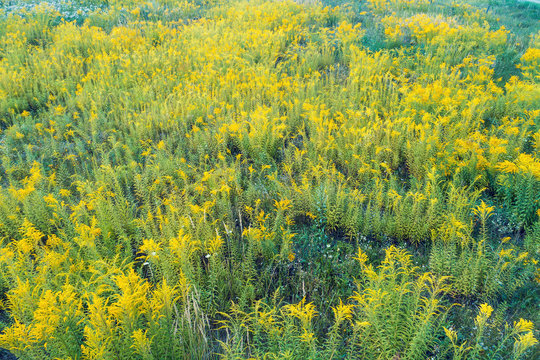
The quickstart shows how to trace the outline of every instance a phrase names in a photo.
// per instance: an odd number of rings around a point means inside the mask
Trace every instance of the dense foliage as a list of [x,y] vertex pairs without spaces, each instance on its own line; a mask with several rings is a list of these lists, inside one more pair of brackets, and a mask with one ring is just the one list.
[[425,0],[374,0],[331,3],[277,1],[83,0],[42,4],[20,1],[4,2],[0,10],[0,292],[3,305],[0,345],[22,359],[531,359],[539,355],[534,325],[540,323],[540,26],[529,18],[540,14],[538,5],[510,3],[524,20],[518,24],[502,2],[444,2]]

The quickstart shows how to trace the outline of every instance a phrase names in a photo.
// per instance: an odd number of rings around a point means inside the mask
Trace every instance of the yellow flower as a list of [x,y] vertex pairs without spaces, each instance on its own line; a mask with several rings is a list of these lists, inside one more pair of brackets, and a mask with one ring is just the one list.
[[451,340],[452,344],[453,342],[454,344],[457,339],[457,335],[456,331],[448,329],[445,326],[444,329],[446,336]]
[[362,248],[358,248],[357,252],[357,256],[353,259],[355,259],[359,261],[361,265],[364,265],[368,260],[368,256],[360,249]]
[[69,197],[71,195],[71,191],[67,189],[60,189],[59,192],[62,197]]
[[479,313],[476,318],[476,320],[477,324],[482,325],[484,324],[491,315],[493,311],[492,307],[486,303],[480,305],[480,309]]
[[341,299],[339,299],[339,303],[336,307],[332,307],[337,324],[338,323],[345,320],[349,320],[353,317],[352,316],[353,305],[344,305]]
[[483,200],[480,205],[473,209],[473,213],[478,216],[485,221],[487,219],[491,216],[495,208],[493,207],[488,207]]
[[532,331],[534,328],[534,324],[530,321],[520,318],[518,322],[514,322],[514,329],[519,333],[527,332],[528,331]]
[[300,320],[304,328],[305,329],[309,328],[312,318],[317,315],[317,311],[315,310],[315,306],[311,303],[306,303],[304,297],[299,303],[295,304],[285,305],[284,310],[288,312],[289,315]]
[[140,246],[139,250],[144,253],[148,255],[147,256],[146,258],[153,257],[158,257],[158,253],[161,249],[161,243],[156,242],[152,239],[144,239],[143,241],[143,245]]
[[528,349],[538,343],[538,341],[534,336],[532,331],[529,331],[523,335],[519,335],[514,344],[514,351],[517,356],[514,358],[519,358],[520,355]]
[[511,255],[513,251],[513,249],[509,248],[511,249],[501,249],[501,251],[499,253],[499,257],[504,258],[502,257],[507,257],[511,256]]
[[480,314],[481,314],[487,318],[489,318],[492,312],[493,312],[493,308],[489,305],[486,303],[480,305]]
[[58,200],[55,199],[53,195],[54,194],[48,194],[48,195],[43,197],[44,201],[48,204],[48,206],[55,208],[58,204]]
[[146,329],[143,333],[143,329],[138,329],[133,332],[132,337],[134,341],[133,340],[133,345],[130,347],[134,348],[137,353],[138,354],[144,356],[149,355],[151,352],[151,341],[149,338],[148,340],[147,331]]
[[140,14],[140,9],[141,8],[137,7],[136,8],[131,10],[130,13],[135,16],[138,17]]
[[509,161],[504,161],[497,164],[496,169],[505,173],[517,173],[518,171],[518,167],[513,163]]
[[295,257],[295,256],[294,252],[291,251],[288,256],[288,260],[291,262],[294,261]]
[[[307,331],[305,328],[301,336],[301,340],[304,342],[310,343],[314,341],[315,339],[315,335],[313,332]],[[289,358],[288,356],[287,358]]]
[[97,237],[101,234],[101,229],[97,227],[97,220],[94,216],[91,220],[91,225],[89,226],[85,224],[79,224],[75,227],[78,233],[80,235],[74,238],[74,239],[77,244],[82,247],[86,247],[93,248],[95,245],[95,241]]
[[291,208],[291,201],[287,199],[284,199],[279,201],[274,200],[274,206],[276,207],[276,211],[285,211]]
[[223,244],[224,243],[222,237],[217,234],[216,235],[213,239],[209,241],[208,246],[208,253],[212,255],[217,253],[219,251]]
[[55,114],[58,115],[63,115],[65,112],[66,108],[61,106],[62,105],[58,105],[55,109]]
[[367,321],[356,321],[355,324],[355,326],[359,328],[364,327],[370,326],[371,324]]

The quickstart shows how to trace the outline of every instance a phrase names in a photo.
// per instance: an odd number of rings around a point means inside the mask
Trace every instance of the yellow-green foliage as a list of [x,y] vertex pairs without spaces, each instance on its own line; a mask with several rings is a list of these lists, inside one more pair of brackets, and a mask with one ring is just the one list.
[[227,332],[226,341],[222,343],[224,359],[243,359],[247,358],[264,359],[332,359],[344,357],[350,359],[391,359],[397,357],[404,359],[422,359],[429,353],[439,358],[446,358],[448,352],[436,340],[443,329],[450,342],[451,359],[480,358],[480,351],[488,358],[497,358],[502,351],[509,351],[515,359],[520,358],[525,351],[537,343],[533,333],[534,327],[532,322],[521,319],[512,326],[505,324],[502,337],[494,350],[484,351],[480,345],[484,338],[486,329],[494,324],[488,324],[493,308],[485,303],[480,306],[480,311],[474,320],[476,330],[473,347],[466,343],[458,344],[456,331],[442,327],[451,306],[441,298],[449,289],[448,277],[437,277],[430,273],[421,271],[411,263],[411,255],[405,251],[392,246],[386,249],[384,259],[379,267],[375,268],[369,263],[367,255],[359,249],[356,259],[360,262],[363,280],[357,283],[358,291],[344,304],[341,299],[332,309],[333,321],[327,334],[318,338],[313,330],[318,314],[314,305],[303,299],[298,303],[279,307],[269,306],[257,301],[252,312],[246,313],[233,306],[231,314],[225,314],[225,319],[219,322]]
[[[0,344],[24,359],[178,359],[216,356],[270,358],[382,358],[423,359],[432,354],[442,357],[500,358],[509,353],[522,358],[535,343],[533,326],[492,324],[496,353],[481,348],[482,331],[456,334],[447,321],[455,301],[504,301],[521,288],[538,293],[538,258],[540,234],[540,89],[539,84],[540,32],[516,49],[515,77],[497,73],[505,53],[515,46],[512,33],[476,6],[400,0],[373,0],[341,7],[290,1],[95,1],[59,5],[41,5],[24,10],[0,9],[0,285],[6,318]],[[355,247],[359,244],[387,252],[379,268],[358,252],[357,292],[351,298],[353,281],[329,271],[319,280],[342,284],[326,304],[312,304],[314,297],[298,279],[310,269],[310,259],[300,258],[299,231],[311,228]],[[431,271],[418,269],[410,255],[389,243],[411,244],[423,250]],[[279,305],[281,297],[291,305]]]

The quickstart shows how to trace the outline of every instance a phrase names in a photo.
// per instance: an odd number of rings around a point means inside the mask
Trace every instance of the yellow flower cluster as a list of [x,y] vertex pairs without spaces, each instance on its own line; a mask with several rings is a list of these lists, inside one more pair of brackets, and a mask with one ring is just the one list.
[[[103,359],[157,359],[202,358],[215,351],[219,338],[226,348],[247,325],[238,319],[258,318],[249,323],[248,335],[260,331],[300,339],[305,353],[318,349],[316,319],[334,319],[327,355],[335,358],[345,326],[365,354],[382,347],[386,359],[398,354],[390,344],[406,344],[409,358],[419,358],[424,345],[418,338],[440,323],[444,293],[455,291],[474,296],[472,278],[485,280],[471,266],[491,264],[484,283],[508,285],[511,274],[524,274],[515,284],[525,284],[537,268],[540,182],[539,88],[540,35],[533,36],[509,76],[501,73],[510,36],[507,28],[491,25],[475,6],[451,5],[454,17],[434,9],[430,0],[367,0],[361,16],[349,8],[285,1],[158,0],[149,2],[112,0],[88,12],[76,12],[76,22],[62,19],[63,13],[45,6],[18,13],[0,13],[0,284],[10,322],[0,335],[0,344],[22,358]],[[333,236],[347,242],[381,244],[405,242],[451,248],[464,265],[452,279],[417,269],[410,254],[395,246],[388,247],[379,268],[370,262],[364,250],[327,260],[331,265],[357,258],[362,274],[351,302],[335,296],[317,310],[302,276],[312,275],[306,247],[331,247]],[[489,247],[491,223],[498,221],[503,235],[527,234],[524,250],[511,239],[493,251]],[[515,353],[521,354],[536,343],[530,322],[516,322]],[[394,331],[382,344],[377,337],[395,304],[402,304],[409,313],[392,317]],[[482,304],[476,323],[486,325],[494,309]],[[293,304],[276,307],[282,289]],[[214,331],[216,322],[224,320],[227,330]],[[268,310],[260,299],[272,299],[275,306]],[[447,329],[447,337],[457,342],[457,334]],[[275,358],[294,357],[286,351]],[[441,268],[450,261],[441,255]],[[414,328],[405,318],[418,320]]]

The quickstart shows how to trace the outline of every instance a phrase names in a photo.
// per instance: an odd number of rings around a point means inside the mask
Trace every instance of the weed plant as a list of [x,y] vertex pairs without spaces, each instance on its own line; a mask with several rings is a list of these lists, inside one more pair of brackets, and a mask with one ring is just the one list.
[[[66,3],[5,2],[0,7],[0,294],[4,316],[0,345],[22,359],[534,359],[539,353],[538,338],[540,278],[540,28],[528,17],[520,28],[505,2],[449,2],[421,0],[369,0],[358,2],[170,0],[137,1],[97,0]],[[538,5],[512,7],[519,14],[538,14]]]

